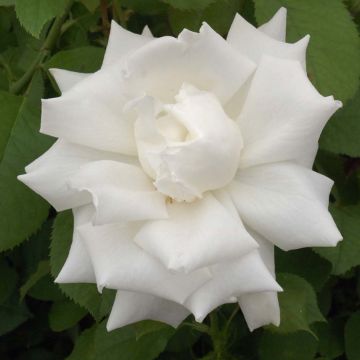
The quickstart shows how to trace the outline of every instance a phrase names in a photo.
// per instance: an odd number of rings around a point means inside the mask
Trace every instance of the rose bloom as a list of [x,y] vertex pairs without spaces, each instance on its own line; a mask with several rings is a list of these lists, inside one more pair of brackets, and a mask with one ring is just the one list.
[[198,33],[185,30],[177,37],[154,38],[147,28],[142,35],[132,34],[113,22],[102,68],[91,75],[56,69],[51,70],[63,94],[59,97],[42,101],[41,132],[59,138],[50,149],[27,167],[20,180],[43,197],[58,211],[72,209],[75,221],[72,245],[67,259],[55,282],[62,283],[96,283],[100,293],[104,287],[118,290],[107,325],[109,330],[144,319],[158,320],[176,326],[191,313],[200,322],[214,309],[224,303],[238,303],[251,330],[268,323],[279,324],[280,314],[277,293],[282,290],[275,280],[274,263],[274,245],[284,250],[313,246],[335,246],[342,238],[328,211],[329,194],[333,181],[311,170],[321,132],[328,119],[342,105],[338,100],[320,95],[307,78],[305,61],[308,36],[293,44],[285,43],[286,10],[282,7],[269,22],[256,29],[239,15],[235,17],[226,40],[204,23]]

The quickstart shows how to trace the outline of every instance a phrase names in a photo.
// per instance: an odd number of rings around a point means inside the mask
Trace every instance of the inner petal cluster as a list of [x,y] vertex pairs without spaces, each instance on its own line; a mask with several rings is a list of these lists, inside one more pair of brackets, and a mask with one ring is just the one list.
[[215,95],[205,91],[201,91],[189,84],[184,84],[175,98],[175,103],[169,104],[163,104],[150,97],[143,97],[134,104],[138,115],[135,125],[135,137],[140,161],[145,172],[154,180],[154,184],[158,191],[175,200],[189,202],[201,198],[206,191],[222,188],[231,182],[234,177],[238,167],[242,146],[242,139],[239,127],[234,121],[227,116]]

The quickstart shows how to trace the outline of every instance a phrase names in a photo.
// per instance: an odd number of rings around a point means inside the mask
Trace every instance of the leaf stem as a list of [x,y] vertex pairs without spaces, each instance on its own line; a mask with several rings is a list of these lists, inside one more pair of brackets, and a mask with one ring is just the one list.
[[19,94],[24,87],[30,82],[37,68],[41,65],[45,58],[49,55],[57,40],[60,33],[63,22],[65,21],[74,1],[75,0],[68,0],[64,10],[62,14],[57,17],[54,21],[48,34],[37,56],[33,62],[29,67],[22,77],[10,86],[10,92],[14,94]]

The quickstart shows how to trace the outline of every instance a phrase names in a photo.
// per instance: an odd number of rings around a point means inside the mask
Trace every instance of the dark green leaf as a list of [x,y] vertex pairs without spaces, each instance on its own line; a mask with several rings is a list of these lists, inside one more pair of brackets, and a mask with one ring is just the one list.
[[3,156],[0,166],[0,190],[1,194],[0,223],[0,251],[10,249],[23,241],[38,229],[47,216],[49,207],[47,203],[15,178],[23,173],[26,166],[45,151],[50,145],[53,140],[43,135],[39,134],[40,110],[40,101],[42,85],[42,79],[36,75],[30,87],[28,96],[14,101],[14,96],[4,92],[0,92],[0,98],[4,105],[7,102],[17,105],[17,111],[11,111],[12,121],[12,130],[5,146],[3,146]]
[[35,273],[34,272],[20,289],[20,300],[22,300],[30,289],[42,278],[50,272],[50,268],[49,261],[45,260],[39,262],[38,267]]
[[137,339],[137,333],[139,326],[130,325],[110,332],[106,332],[105,321],[97,328],[95,339],[96,360],[149,360],[156,359],[159,354],[164,350],[169,339],[174,331],[171,327],[163,324],[154,328],[152,332],[147,332]]
[[303,331],[296,332],[291,334],[278,334],[266,331],[263,335],[260,344],[259,350],[260,360],[313,360],[316,353],[317,343],[313,336]]
[[358,91],[354,98],[333,116],[328,123],[325,128],[320,139],[320,147],[325,150],[354,157],[360,157],[360,144],[359,140],[360,132],[360,91]]
[[340,208],[334,207],[331,208],[331,212],[338,227],[344,239],[334,248],[316,248],[314,249],[317,253],[331,262],[333,267],[332,273],[337,274],[343,274],[353,267],[359,265],[360,265],[360,205],[350,206]]
[[337,98],[344,101],[353,97],[358,88],[360,71],[360,45],[358,33],[350,15],[342,1],[338,0],[301,0],[255,0],[256,18],[260,24],[267,22],[282,5],[288,9],[288,28],[287,39],[291,42],[297,41],[306,34],[310,34],[311,38],[308,53],[308,69],[309,77],[320,92],[324,95],[333,95]]
[[95,325],[89,329],[87,329],[81,333],[81,334],[77,339],[73,350],[69,357],[66,358],[66,360],[95,360],[95,334],[97,326]]
[[52,304],[49,314],[49,325],[52,330],[57,332],[65,330],[70,328],[77,324],[87,313],[85,309],[72,302],[72,301],[67,300],[60,302],[56,302]]
[[15,289],[18,278],[16,271],[11,267],[9,265],[5,258],[0,258],[0,304],[4,303],[10,296],[13,292]]
[[349,360],[358,360],[360,357],[360,312],[358,311],[352,315],[346,324],[345,329],[345,347],[347,358]]
[[315,322],[321,321],[325,321],[318,307],[317,302],[316,295],[310,284],[305,280],[297,275],[282,273],[277,275],[277,280],[282,287],[284,291],[279,294],[279,300],[281,312],[281,322],[279,327],[269,326],[268,328],[277,333],[289,333],[303,330],[315,335],[309,325]]
[[184,10],[203,10],[216,1],[217,0],[196,0],[198,1],[190,0],[162,0],[163,2],[168,4],[177,9]]

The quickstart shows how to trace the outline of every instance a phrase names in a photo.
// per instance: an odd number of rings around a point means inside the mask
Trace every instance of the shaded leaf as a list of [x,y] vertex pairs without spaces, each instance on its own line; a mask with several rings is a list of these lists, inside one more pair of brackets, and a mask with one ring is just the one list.
[[331,212],[338,227],[344,239],[334,248],[313,248],[317,253],[331,262],[333,267],[332,272],[334,274],[343,274],[353,267],[359,265],[360,265],[360,205],[353,205],[355,206],[337,207],[331,207]]
[[358,311],[352,315],[346,324],[345,329],[345,347],[347,358],[349,360],[358,360],[360,357],[360,312]]
[[95,325],[89,329],[84,330],[81,334],[77,339],[75,343],[75,347],[69,357],[66,358],[66,360],[95,360],[95,335],[97,326]]

